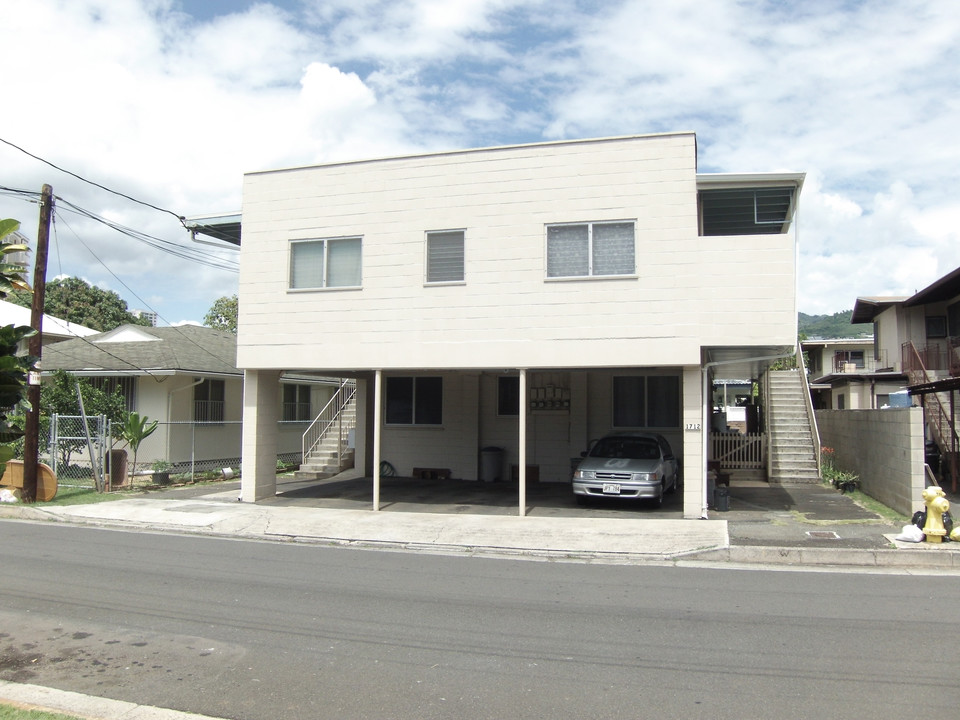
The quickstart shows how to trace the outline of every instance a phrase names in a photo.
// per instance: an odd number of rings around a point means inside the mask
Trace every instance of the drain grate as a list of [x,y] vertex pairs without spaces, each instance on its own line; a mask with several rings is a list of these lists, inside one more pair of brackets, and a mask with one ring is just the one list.
[[820,531],[807,531],[806,534],[811,538],[816,539],[820,539],[839,540],[840,536],[834,531],[818,530]]

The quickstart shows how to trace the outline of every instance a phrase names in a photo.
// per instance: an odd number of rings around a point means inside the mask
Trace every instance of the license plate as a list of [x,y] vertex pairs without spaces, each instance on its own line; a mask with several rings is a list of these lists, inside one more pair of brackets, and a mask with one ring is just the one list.
[[620,489],[620,484],[614,483],[603,483],[603,494],[612,494],[619,495],[621,490]]

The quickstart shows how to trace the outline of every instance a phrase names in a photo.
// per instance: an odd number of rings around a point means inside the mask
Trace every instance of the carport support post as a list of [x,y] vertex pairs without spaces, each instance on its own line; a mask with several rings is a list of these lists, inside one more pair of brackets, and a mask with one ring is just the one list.
[[519,378],[519,451],[518,485],[519,489],[519,516],[523,517],[526,513],[526,445],[527,411],[528,406],[527,397],[527,374],[525,369],[520,369]]
[[244,370],[244,378],[242,437],[241,486],[240,499],[244,502],[254,502],[276,495],[276,471],[278,437],[280,370]]
[[381,422],[382,370],[377,369],[375,373],[374,390],[374,410],[373,427],[374,431],[373,444],[373,511],[380,511],[380,480],[381,446]]

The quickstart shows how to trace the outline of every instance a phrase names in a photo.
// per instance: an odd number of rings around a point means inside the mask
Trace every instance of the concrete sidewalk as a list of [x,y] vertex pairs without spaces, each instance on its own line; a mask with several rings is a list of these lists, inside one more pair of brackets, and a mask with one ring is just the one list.
[[27,710],[39,710],[70,715],[87,720],[219,720],[208,716],[143,705],[28,684],[16,683],[0,680],[0,702]]
[[894,541],[903,524],[886,521],[831,488],[819,485],[771,486],[762,483],[731,487],[728,512],[711,512],[708,520],[682,520],[676,495],[657,510],[629,504],[598,503],[584,509],[575,505],[566,486],[533,488],[527,517],[520,517],[509,488],[492,488],[480,484],[423,486],[402,478],[384,486],[381,512],[370,510],[369,487],[361,478],[349,477],[323,483],[282,482],[275,498],[254,504],[238,502],[238,483],[170,489],[99,504],[67,506],[0,506],[0,516],[165,532],[177,532],[278,541],[444,553],[622,563],[678,563],[692,561],[775,564],[789,568],[799,566],[849,566],[960,570],[960,543],[906,543]]

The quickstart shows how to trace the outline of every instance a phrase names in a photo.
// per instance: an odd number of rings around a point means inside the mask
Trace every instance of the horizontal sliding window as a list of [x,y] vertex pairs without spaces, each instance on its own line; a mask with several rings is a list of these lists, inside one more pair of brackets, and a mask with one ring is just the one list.
[[290,267],[290,289],[311,289],[341,287],[359,287],[361,283],[361,237],[352,238],[335,238],[312,240],[300,240],[291,242]]
[[614,420],[614,428],[679,428],[681,400],[679,376],[618,376],[613,378]]
[[386,381],[386,397],[385,418],[386,424],[427,425],[442,425],[442,412],[443,386],[441,377],[388,377]]
[[635,224],[631,222],[597,222],[591,223],[549,225],[547,229],[547,277],[578,277],[631,275],[636,272],[635,255]]

